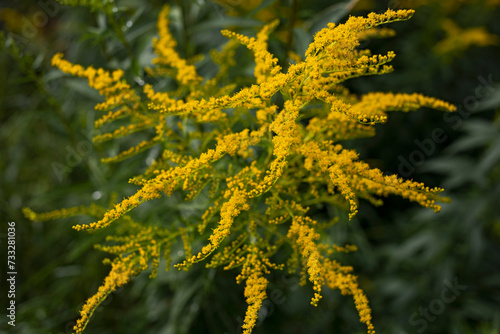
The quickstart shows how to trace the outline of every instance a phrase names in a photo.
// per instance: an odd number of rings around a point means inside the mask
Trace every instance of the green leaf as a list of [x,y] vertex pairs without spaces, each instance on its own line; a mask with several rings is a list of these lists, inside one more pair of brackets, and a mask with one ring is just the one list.
[[500,106],[500,85],[496,85],[495,87],[494,85],[494,91],[492,94],[482,101],[481,101],[479,106],[478,111],[482,111],[490,109],[494,109]]

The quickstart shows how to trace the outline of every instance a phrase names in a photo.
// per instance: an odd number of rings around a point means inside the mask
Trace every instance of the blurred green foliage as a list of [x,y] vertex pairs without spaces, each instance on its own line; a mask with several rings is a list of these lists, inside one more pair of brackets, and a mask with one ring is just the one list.
[[[409,177],[446,189],[452,201],[437,216],[392,197],[382,209],[361,203],[360,216],[353,222],[342,221],[331,230],[331,240],[359,245],[359,251],[341,260],[354,266],[369,297],[378,333],[500,333],[500,211],[497,204],[500,197],[500,118],[498,112],[500,89],[499,45],[472,46],[453,58],[443,58],[432,50],[446,35],[440,22],[448,18],[462,28],[483,26],[490,34],[500,35],[500,10],[496,1],[364,1],[312,2],[263,0],[251,8],[230,8],[206,0],[172,2],[172,29],[184,57],[207,53],[227,41],[218,32],[225,27],[251,35],[272,15],[280,17],[282,37],[270,41],[270,50],[287,63],[287,51],[303,52],[315,32],[329,21],[344,21],[349,13],[354,15],[394,8],[418,7],[414,19],[394,26],[397,36],[369,42],[374,53],[396,50],[395,72],[388,75],[351,80],[350,89],[356,93],[372,91],[418,92],[441,98],[462,106],[480,83],[478,77],[492,78],[491,94],[460,123],[445,121],[441,114],[426,112],[393,116],[373,140],[356,142],[357,148],[374,165],[389,173],[397,173],[400,154],[406,159],[418,147],[413,140],[430,138],[433,130],[441,127],[448,136]],[[29,222],[20,212],[26,206],[45,211],[89,203],[108,203],[113,192],[126,195],[133,191],[127,184],[128,170],[137,170],[149,156],[143,154],[118,165],[101,165],[100,158],[118,150],[117,144],[92,146],[93,108],[100,98],[79,79],[64,77],[48,63],[53,53],[62,51],[76,64],[125,69],[130,83],[155,80],[140,71],[153,57],[150,41],[155,35],[156,17],[162,1],[135,2],[125,1],[90,1],[92,6],[67,7],[52,1],[25,2],[3,1],[0,15],[3,32],[0,44],[0,172],[0,198],[2,254],[7,221],[16,221],[18,278],[16,295],[17,325],[7,333],[69,333],[84,300],[93,294],[108,270],[100,264],[103,255],[93,250],[93,244],[102,241],[101,233],[76,233],[70,226],[80,222],[63,220],[42,224]],[[200,266],[188,272],[161,272],[154,281],[142,275],[107,300],[103,312],[100,308],[86,331],[90,333],[239,333],[244,308],[243,289],[234,282],[233,273],[206,270]],[[363,332],[351,300],[329,290],[316,310],[308,304],[308,289],[298,287],[298,277],[277,274],[272,281],[255,333],[279,332],[294,333],[359,333]],[[466,287],[453,302],[443,304],[443,310],[427,319],[419,311],[439,304],[446,283],[455,281]],[[237,72],[253,71],[249,56],[239,49]],[[163,219],[153,206],[146,205],[137,213],[143,218]],[[200,60],[196,65],[202,75],[212,71],[210,61]],[[7,327],[4,315],[0,319],[2,331]],[[185,220],[190,216],[192,208],[185,208]],[[321,214],[334,216],[329,207]],[[291,29],[294,39],[285,37]]]

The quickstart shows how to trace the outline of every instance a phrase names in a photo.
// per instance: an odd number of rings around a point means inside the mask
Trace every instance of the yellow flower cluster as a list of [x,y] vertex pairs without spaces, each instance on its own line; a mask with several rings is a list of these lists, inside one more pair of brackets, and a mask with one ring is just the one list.
[[88,78],[89,86],[99,91],[100,94],[106,96],[106,102],[97,105],[95,110],[107,110],[115,107],[138,102],[138,97],[135,91],[122,79],[124,72],[120,69],[116,70],[112,72],[106,71],[102,68],[96,69],[90,66],[85,69],[80,65],[75,65],[64,59],[62,54],[58,52],[52,59],[52,65],[57,67],[62,71],[69,74],[80,77]]
[[254,269],[249,277],[246,282],[246,285],[244,293],[248,306],[245,317],[243,326],[244,334],[248,334],[252,332],[253,327],[254,327],[257,320],[258,313],[261,307],[262,303],[267,297],[266,293],[266,289],[268,284],[268,280],[262,276],[262,274],[259,269]]
[[154,49],[158,57],[153,60],[153,64],[164,65],[175,69],[176,73],[176,78],[179,83],[186,86],[199,84],[198,83],[203,79],[197,75],[195,67],[193,65],[189,65],[186,60],[182,59],[175,50],[176,44],[177,44],[175,40],[171,35],[168,29],[168,21],[169,7],[165,6],[160,13],[157,26],[159,33],[159,39],[155,39],[153,42]]
[[366,295],[364,293],[359,287],[356,276],[348,273],[353,269],[350,267],[343,267],[333,260],[328,259],[324,259],[323,266],[324,264],[325,272],[324,278],[327,286],[332,289],[339,289],[343,295],[351,295],[353,296],[356,308],[360,317],[360,322],[364,323],[367,327],[367,334],[375,334],[374,326],[371,321],[371,312]]
[[395,175],[385,175],[378,169],[370,168],[368,164],[357,160],[359,159],[355,151],[343,149],[339,143],[335,145],[326,142],[320,143],[312,140],[301,146],[298,150],[305,158],[304,168],[317,175],[328,175],[331,187],[337,187],[340,193],[350,205],[350,219],[357,213],[357,203],[356,199],[359,197],[368,199],[376,205],[382,204],[373,196],[387,196],[390,194],[395,194],[416,202],[425,207],[429,207],[438,212],[441,207],[435,203],[440,199],[438,195],[443,190],[438,188],[430,189],[421,183],[399,178]]
[[105,213],[107,209],[93,203],[88,207],[82,206],[69,208],[65,208],[49,212],[43,213],[36,213],[29,208],[23,208],[23,213],[25,217],[33,221],[48,221],[56,219],[71,217],[84,214],[97,218],[101,217]]
[[322,266],[320,262],[321,256],[315,241],[319,239],[320,236],[311,225],[315,223],[313,220],[308,217],[302,217],[298,216],[293,220],[288,233],[287,238],[294,240],[297,250],[295,251],[300,251],[302,257],[306,263],[307,270],[310,280],[314,286],[315,294],[311,301],[312,305],[317,306],[321,296],[321,289],[324,284],[324,274]]
[[103,285],[98,288],[98,292],[87,300],[80,312],[80,317],[73,329],[76,334],[83,333],[91,317],[97,308],[105,299],[108,295],[129,282],[131,276],[133,275],[132,264],[125,261],[116,261],[111,263],[112,268],[109,274],[106,278]]
[[492,45],[499,45],[500,39],[497,35],[489,33],[486,28],[482,26],[462,29],[454,22],[449,19],[444,19],[441,24],[447,36],[437,44],[435,45],[434,50],[436,53],[446,59],[460,54],[471,46],[475,46],[482,47]]
[[351,275],[352,268],[339,265],[336,261],[330,259],[326,256],[336,252],[344,252],[356,249],[349,245],[342,247],[333,248],[332,246],[316,243],[320,239],[320,235],[315,229],[317,222],[308,217],[299,216],[294,218],[288,232],[287,239],[295,240],[294,249],[297,259],[299,254],[304,264],[302,268],[307,268],[307,273],[315,291],[315,294],[311,301],[312,305],[316,306],[321,297],[321,289],[324,285],[332,289],[340,289],[342,294],[349,294],[353,296],[356,307],[360,316],[360,321],[367,326],[368,334],[375,333],[373,324],[371,322],[371,311],[366,296],[359,287],[355,276]]
[[[219,72],[209,79],[199,76],[194,65],[181,57],[175,49],[177,44],[168,30],[169,8],[165,7],[160,13],[158,21],[159,38],[152,42],[157,56],[153,62],[158,67],[148,70],[156,75],[172,75],[180,87],[174,91],[164,92],[147,83],[138,93],[124,81],[121,69],[111,72],[72,64],[56,53],[52,63],[66,73],[87,78],[90,86],[98,90],[106,99],[95,108],[109,111],[96,122],[97,127],[121,119],[120,126],[93,139],[98,143],[146,130],[154,133],[151,138],[123,151],[114,157],[104,158],[103,163],[120,161],[157,145],[161,154],[142,173],[129,180],[139,188],[133,195],[111,205],[109,209],[69,209],[40,215],[26,208],[24,214],[32,220],[44,220],[84,213],[97,218],[93,223],[74,225],[75,230],[92,230],[105,228],[115,222],[117,234],[96,248],[115,255],[111,272],[98,292],[84,307],[76,331],[81,333],[98,304],[114,289],[128,282],[130,277],[150,268],[155,276],[162,248],[169,267],[171,248],[174,242],[182,242],[186,259],[174,267],[186,270],[196,263],[211,257],[207,267],[240,268],[237,283],[246,282],[244,294],[248,304],[243,329],[245,333],[251,333],[264,300],[270,271],[284,269],[285,263],[274,264],[268,259],[284,249],[292,249],[292,254],[286,265],[291,272],[298,271],[304,284],[310,281],[314,291],[311,303],[318,306],[324,286],[353,296],[362,323],[366,324],[368,333],[374,333],[368,302],[349,267],[343,267],[332,259],[335,253],[356,250],[355,245],[338,246],[323,242],[324,229],[339,221],[318,222],[308,216],[309,208],[317,204],[338,206],[351,219],[357,212],[360,199],[380,206],[382,196],[397,195],[439,212],[440,189],[427,187],[420,183],[385,174],[360,160],[356,151],[344,148],[340,142],[348,139],[369,137],[375,134],[375,123],[385,123],[389,111],[411,111],[424,107],[453,112],[455,107],[443,101],[418,94],[400,94],[388,92],[375,92],[360,96],[353,95],[341,84],[346,80],[361,76],[387,73],[393,69],[387,65],[396,55],[392,52],[382,55],[372,55],[369,50],[358,50],[360,39],[393,35],[393,30],[377,27],[382,24],[408,19],[414,12],[410,10],[391,11],[360,17],[350,17],[345,24],[330,24],[316,34],[304,57],[297,57],[285,73],[279,65],[277,58],[267,50],[269,36],[278,23],[267,24],[254,38],[223,30],[230,40],[223,50],[211,52],[214,63],[219,65]],[[159,227],[135,222],[130,211],[147,201],[175,194],[188,201],[196,200],[199,193],[210,199],[201,217],[184,222],[170,221]],[[229,79],[229,67],[236,64],[234,56],[239,43],[245,45],[255,56],[254,80],[236,91],[237,84]],[[196,238],[203,238],[205,246],[197,247]]]
[[232,38],[236,38],[241,44],[245,45],[254,52],[256,64],[254,72],[256,80],[258,84],[265,82],[267,78],[275,76],[280,73],[281,68],[278,64],[278,59],[273,56],[267,49],[267,41],[271,32],[276,28],[279,23],[280,22],[276,20],[271,23],[263,27],[263,29],[257,34],[257,38],[249,38],[231,31],[223,30],[222,35]]

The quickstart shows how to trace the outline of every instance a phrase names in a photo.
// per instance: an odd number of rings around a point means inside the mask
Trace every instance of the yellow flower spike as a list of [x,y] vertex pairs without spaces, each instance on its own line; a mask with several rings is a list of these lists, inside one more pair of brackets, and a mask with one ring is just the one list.
[[339,189],[341,195],[348,201],[350,208],[350,212],[349,217],[352,218],[357,213],[357,203],[356,199],[358,196],[363,197],[371,194],[379,196],[387,196],[390,194],[395,194],[412,201],[416,202],[425,207],[431,208],[438,213],[441,207],[435,203],[440,200],[439,194],[443,190],[438,188],[428,189],[421,183],[410,181],[405,181],[394,175],[386,176],[378,169],[371,169],[366,163],[359,161],[356,153],[349,150],[342,150],[340,145],[323,150],[318,143],[314,141],[300,147],[299,152],[304,155],[306,164],[305,167],[311,170],[318,170],[329,175],[331,184]]
[[179,83],[186,86],[199,84],[203,79],[196,73],[196,69],[193,65],[189,65],[186,60],[181,58],[175,50],[177,44],[171,35],[168,29],[168,22],[169,6],[164,6],[160,13],[157,26],[159,33],[159,39],[154,39],[153,44],[155,52],[158,56],[157,58],[153,59],[153,64],[166,65],[176,69],[176,78]]
[[446,102],[433,98],[424,96],[420,94],[397,94],[376,92],[378,93],[370,93],[363,95],[360,101],[351,107],[351,113],[355,114],[359,114],[362,112],[369,117],[386,117],[384,112],[397,110],[406,112],[415,110],[421,107],[426,107],[438,110],[452,112],[456,110],[456,107]]
[[133,264],[129,264],[115,260],[112,264],[112,269],[104,281],[104,284],[99,287],[97,293],[86,301],[80,312],[80,319],[78,319],[76,324],[73,329],[75,334],[82,334],[93,314],[97,308],[106,298],[112,292],[128,283],[130,277],[134,275],[134,272],[132,268]]
[[294,102],[286,101],[284,108],[270,125],[270,130],[277,134],[272,140],[274,148],[273,149],[273,153],[276,157],[276,159],[272,161],[270,169],[262,182],[249,193],[250,197],[255,197],[259,196],[270,189],[283,173],[283,170],[287,163],[286,160],[292,146],[298,144],[298,127],[296,123],[296,120],[299,114],[301,102],[299,99]]
[[110,111],[105,115],[102,116],[102,117],[95,121],[95,124],[94,124],[96,128],[99,128],[106,124],[115,120],[123,118],[127,116],[130,110],[128,106],[126,107],[122,107],[115,111],[114,110]]
[[368,299],[357,283],[357,277],[348,273],[353,268],[340,266],[334,261],[325,258],[323,263],[324,269],[324,278],[327,286],[332,289],[340,289],[341,293],[344,295],[348,294],[353,296],[356,308],[360,317],[360,322],[366,325],[368,334],[375,334],[374,326],[371,321],[372,317],[371,314],[371,310],[368,304]]
[[352,219],[357,212],[357,207],[358,207],[357,203],[355,199],[356,195],[353,190],[349,184],[349,177],[342,170],[339,165],[332,165],[329,169],[330,182],[339,189],[342,196],[346,199],[349,204],[350,211],[349,214],[349,219]]
[[296,216],[293,221],[288,232],[287,238],[292,239],[296,243],[301,255],[307,263],[307,272],[309,276],[309,280],[313,283],[313,288],[315,292],[314,296],[311,301],[312,306],[317,306],[319,301],[321,298],[321,289],[324,284],[323,269],[321,262],[322,257],[320,253],[315,241],[319,239],[320,235],[315,231],[313,227],[307,226],[314,223],[310,218],[306,217]]
[[136,102],[138,98],[134,90],[126,83],[120,80],[123,75],[123,70],[118,70],[111,73],[101,68],[96,70],[91,67],[85,69],[80,65],[75,65],[64,59],[62,53],[56,53],[52,59],[52,65],[57,67],[62,71],[71,75],[88,78],[89,86],[99,91],[100,94],[106,97],[107,101],[98,105],[97,110],[103,110],[125,102]]
[[490,45],[499,45],[500,39],[497,35],[489,33],[486,28],[481,26],[462,29],[456,25],[456,23],[449,19],[444,19],[441,23],[442,28],[446,33],[447,37],[442,40],[434,46],[434,52],[442,57],[446,60],[448,60],[453,57],[459,55],[468,48],[472,46],[484,47]]
[[153,139],[148,141],[143,141],[137,145],[130,148],[113,157],[103,158],[101,160],[102,163],[112,163],[119,162],[130,157],[135,156],[135,155],[152,147],[158,143],[157,139]]
[[79,215],[88,215],[97,218],[99,218],[103,216],[107,209],[103,207],[99,206],[94,203],[87,207],[83,206],[69,208],[65,208],[49,212],[41,213],[36,213],[29,208],[23,208],[22,211],[25,217],[33,221],[46,221],[76,216]]
[[220,212],[221,219],[217,227],[209,237],[209,244],[203,247],[203,248],[197,255],[193,255],[191,258],[176,266],[177,268],[181,269],[194,263],[200,262],[206,258],[216,250],[224,239],[230,234],[230,229],[235,219],[242,211],[249,210],[249,206],[247,203],[248,198],[246,192],[236,189],[232,191],[228,190],[223,197],[230,199],[222,204]]
[[268,280],[262,276],[261,271],[254,271],[246,281],[246,285],[244,293],[248,306],[242,328],[244,334],[250,334],[252,330],[255,325],[258,315],[258,313],[262,305],[262,302],[267,298],[266,289],[268,284]]
[[150,128],[154,126],[153,120],[149,119],[149,120],[139,123],[131,124],[127,126],[123,126],[115,130],[111,133],[104,133],[100,135],[95,136],[92,141],[95,143],[101,143],[109,140],[118,138],[132,134],[136,132],[144,130]]
[[184,179],[193,173],[201,169],[208,167],[210,163],[218,160],[227,153],[232,154],[242,146],[246,145],[245,141],[248,136],[248,130],[244,130],[239,134],[231,134],[224,137],[218,144],[215,150],[209,150],[205,153],[202,153],[199,158],[190,160],[185,166],[179,166],[169,170],[161,172],[154,178],[146,182],[140,190],[130,197],[115,205],[113,209],[109,210],[100,221],[85,225],[74,225],[75,230],[94,229],[98,229],[106,227],[129,211],[146,201],[161,197],[162,192],[169,195],[173,192],[182,179]]
[[279,25],[279,21],[276,20],[263,27],[257,35],[257,38],[249,38],[243,35],[226,30],[221,31],[223,35],[230,38],[234,38],[254,52],[255,62],[256,60],[255,75],[258,84],[265,82],[270,77],[277,75],[281,71],[281,67],[278,64],[278,59],[273,56],[272,54],[267,51],[267,41],[271,32]]

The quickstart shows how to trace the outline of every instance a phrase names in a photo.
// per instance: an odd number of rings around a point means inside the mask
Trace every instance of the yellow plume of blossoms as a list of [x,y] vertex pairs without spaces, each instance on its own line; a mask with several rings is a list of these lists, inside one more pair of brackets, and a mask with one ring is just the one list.
[[[393,34],[392,30],[376,28],[381,25],[410,18],[414,11],[402,10],[349,18],[345,24],[331,24],[316,34],[303,59],[283,72],[276,57],[268,51],[267,41],[277,22],[266,25],[254,38],[228,31],[221,32],[231,39],[223,49],[210,54],[220,70],[213,78],[203,78],[197,74],[195,66],[179,56],[175,48],[177,44],[168,30],[168,6],[161,11],[158,21],[159,38],[152,43],[157,56],[149,73],[158,77],[169,76],[177,82],[178,88],[170,92],[156,91],[153,84],[145,84],[140,92],[125,82],[121,69],[112,72],[72,64],[59,53],[54,56],[52,64],[64,72],[87,79],[90,86],[98,90],[106,100],[96,106],[96,110],[105,114],[95,122],[97,127],[119,120],[129,122],[94,138],[97,143],[140,132],[151,137],[115,156],[102,159],[107,163],[120,161],[155,146],[161,149],[157,159],[141,174],[129,180],[138,187],[136,193],[107,208],[76,208],[41,214],[25,209],[25,215],[32,220],[45,220],[83,213],[96,217],[94,223],[74,225],[75,230],[94,230],[116,225],[116,235],[109,235],[105,244],[96,247],[115,256],[110,273],[98,291],[83,307],[75,332],[82,332],[98,304],[112,291],[150,267],[154,277],[162,254],[169,266],[171,248],[174,242],[182,243],[187,258],[174,267],[185,270],[211,256],[207,267],[240,268],[237,283],[246,282],[244,293],[248,306],[243,327],[244,333],[251,333],[264,300],[271,270],[284,270],[285,263],[272,263],[273,256],[281,251],[293,254],[285,264],[289,272],[300,272],[302,285],[311,282],[314,292],[310,303],[315,306],[320,302],[322,288],[328,287],[352,296],[361,320],[370,334],[375,332],[367,299],[350,268],[342,266],[333,259],[336,253],[356,250],[352,245],[340,246],[326,243],[324,230],[335,222],[319,222],[308,216],[309,207],[316,204],[333,205],[346,210],[349,220],[356,215],[360,198],[381,206],[383,197],[397,195],[438,212],[441,189],[427,187],[420,183],[385,174],[359,159],[357,152],[343,147],[341,141],[374,136],[376,123],[385,123],[388,111],[412,111],[424,107],[453,112],[454,106],[437,99],[416,94],[376,92],[357,97],[341,85],[346,80],[361,76],[388,73],[393,69],[388,64],[396,55],[392,52],[382,55],[372,55],[369,50],[359,50],[359,39]],[[202,216],[187,222],[170,221],[159,227],[136,222],[129,212],[146,201],[170,196],[175,192],[190,202],[202,193],[211,199]],[[235,91],[237,85],[229,82],[228,67],[234,64],[235,50],[241,43],[255,55],[255,82]],[[197,234],[207,242],[200,249],[192,246]]]

